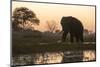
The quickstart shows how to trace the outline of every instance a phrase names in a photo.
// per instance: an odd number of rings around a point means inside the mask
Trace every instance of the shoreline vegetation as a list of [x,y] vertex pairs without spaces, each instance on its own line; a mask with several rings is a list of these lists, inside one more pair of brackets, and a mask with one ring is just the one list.
[[54,43],[46,45],[47,44],[41,45],[40,46],[37,42],[37,44],[33,45],[35,44],[31,45],[33,44],[29,45],[30,44],[19,45],[14,45],[13,48],[13,52],[12,50],[13,54],[27,54],[34,53],[47,52],[51,52],[60,51],[73,50],[95,50],[96,45],[94,44],[80,44],[82,43],[78,44],[70,44],[64,43],[60,44]]
[[74,50],[96,50],[96,45],[94,37],[89,36],[84,39],[89,39],[84,41],[86,42],[80,43],[70,43],[69,40],[69,36],[66,41],[67,42],[62,43],[57,41],[59,41],[61,37],[61,35],[46,33],[42,33],[38,31],[30,32],[14,32],[13,30],[12,35],[12,53],[13,55],[28,54],[36,53],[47,52],[54,52],[59,51]]

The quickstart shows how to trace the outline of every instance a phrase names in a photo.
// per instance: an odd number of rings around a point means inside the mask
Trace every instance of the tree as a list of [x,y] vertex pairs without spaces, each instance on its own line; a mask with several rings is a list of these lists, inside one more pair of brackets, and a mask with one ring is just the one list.
[[88,29],[84,29],[84,34],[86,35],[90,34],[89,33]]
[[58,29],[54,31],[56,32],[54,33],[61,33],[62,31]]
[[[12,27],[14,30],[18,30],[25,27],[25,26],[31,25],[33,25],[28,22],[30,22],[34,24],[39,25],[39,19],[37,18],[35,13],[29,9],[25,7],[20,7],[16,8],[13,12],[12,19]],[[28,23],[29,23],[30,24],[28,24]],[[21,26],[23,27],[20,27]],[[26,24],[27,24],[27,25],[26,25]]]
[[53,20],[49,21],[47,21],[46,24],[47,24],[46,27],[48,31],[54,33],[56,31],[57,27],[57,25],[55,21]]

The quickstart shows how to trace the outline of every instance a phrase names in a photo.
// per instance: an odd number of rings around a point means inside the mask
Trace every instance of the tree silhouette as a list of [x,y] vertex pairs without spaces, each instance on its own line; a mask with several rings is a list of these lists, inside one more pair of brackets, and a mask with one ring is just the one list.
[[84,29],[84,34],[86,35],[90,34],[89,33],[88,29]]
[[56,31],[55,29],[55,33],[61,33],[61,30],[57,29]]
[[57,27],[56,21],[52,20],[50,21],[46,21],[46,27],[48,31],[54,33],[56,31]]
[[24,28],[27,23],[28,25],[28,22],[30,22],[34,24],[39,25],[39,19],[37,18],[35,13],[29,9],[25,7],[20,7],[16,8],[13,12],[12,19],[12,28],[15,30],[19,30],[21,28],[19,27],[21,24]]

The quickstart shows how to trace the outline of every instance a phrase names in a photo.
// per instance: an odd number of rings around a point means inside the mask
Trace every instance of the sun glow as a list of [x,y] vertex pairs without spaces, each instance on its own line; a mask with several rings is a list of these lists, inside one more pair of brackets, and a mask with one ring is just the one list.
[[79,19],[83,24],[85,29],[89,29],[87,30],[95,32],[95,7],[93,6],[86,6],[72,5],[67,5],[55,4],[37,3],[23,2],[12,2],[12,13],[16,7],[26,7],[30,9],[35,13],[38,18],[39,18],[40,22],[39,26],[36,28],[41,31],[46,31],[46,26],[45,28],[46,22],[46,21],[51,20],[55,20],[57,23],[58,29],[62,30],[61,29],[60,21],[63,16],[73,16]]

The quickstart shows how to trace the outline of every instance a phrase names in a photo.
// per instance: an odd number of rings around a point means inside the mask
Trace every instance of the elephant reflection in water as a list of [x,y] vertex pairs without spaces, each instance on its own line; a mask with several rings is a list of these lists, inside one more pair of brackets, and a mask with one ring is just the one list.
[[62,29],[63,33],[62,38],[62,42],[65,42],[67,34],[69,33],[70,35],[70,41],[73,42],[75,37],[77,43],[78,42],[83,42],[83,31],[84,29],[82,24],[81,21],[74,17],[70,16],[66,17],[62,17],[61,22]]

